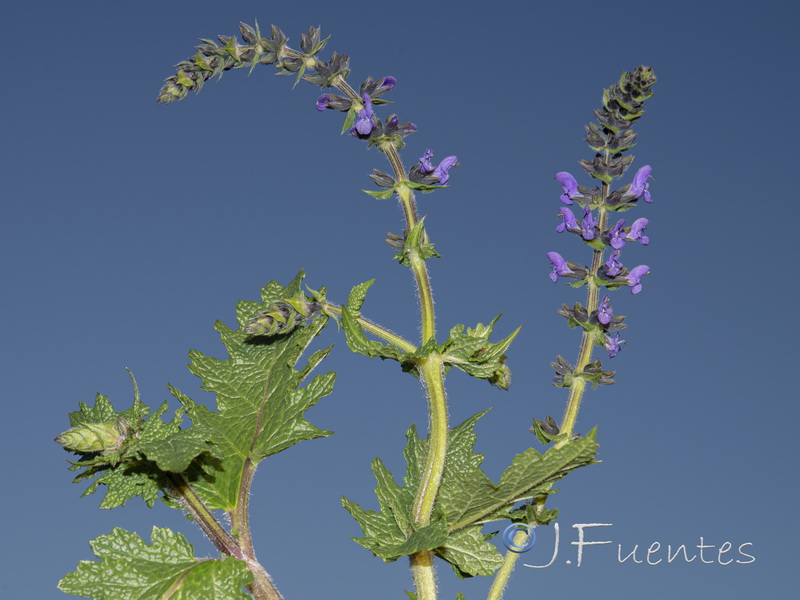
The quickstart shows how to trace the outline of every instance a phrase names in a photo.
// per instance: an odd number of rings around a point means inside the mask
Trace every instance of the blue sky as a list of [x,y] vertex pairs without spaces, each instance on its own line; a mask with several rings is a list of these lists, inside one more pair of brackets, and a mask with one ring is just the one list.
[[[634,212],[649,219],[650,246],[631,249],[629,261],[651,265],[642,294],[615,293],[615,311],[627,316],[626,347],[607,367],[617,370],[617,385],[588,394],[577,425],[582,432],[598,424],[601,463],[568,476],[552,503],[560,509],[560,558],[549,568],[516,570],[506,600],[527,600],[548,593],[660,599],[709,595],[737,600],[786,591],[795,554],[797,469],[792,460],[798,411],[792,372],[799,356],[790,327],[797,295],[792,199],[796,152],[800,5],[796,2],[476,2],[332,3],[313,0],[284,7],[265,2],[48,2],[4,3],[0,16],[5,51],[0,236],[4,321],[0,375],[8,454],[3,466],[1,597],[64,598],[54,585],[82,559],[91,559],[87,541],[119,525],[147,537],[153,524],[181,530],[204,556],[214,549],[178,512],[133,501],[123,509],[100,511],[98,495],[81,499],[54,436],[68,427],[66,414],[102,391],[120,408],[132,401],[126,366],[135,373],[145,401],[155,406],[168,396],[166,382],[211,403],[185,366],[189,348],[222,356],[213,320],[232,322],[237,299],[257,299],[260,287],[272,278],[286,283],[303,267],[310,287],[327,286],[330,298],[342,302],[351,286],[376,277],[363,312],[409,339],[418,336],[415,293],[408,273],[393,262],[383,235],[403,228],[396,204],[367,197],[372,168],[387,169],[382,155],[339,133],[339,114],[314,110],[318,89],[273,76],[272,66],[229,74],[178,104],[157,106],[154,96],[176,62],[191,55],[198,38],[235,33],[240,21],[278,24],[295,44],[310,24],[333,36],[327,49],[350,54],[353,85],[368,77],[396,76],[390,110],[419,126],[402,155],[409,166],[430,146],[438,158],[457,153],[461,163],[448,188],[418,199],[430,235],[443,257],[430,264],[441,334],[457,323],[486,322],[502,311],[498,335],[524,327],[508,354],[515,381],[507,393],[454,372],[447,379],[452,423],[493,406],[477,427],[487,473],[496,479],[514,455],[531,445],[530,419],[562,414],[566,394],[551,383],[550,363],[558,353],[573,361],[579,338],[554,311],[584,298],[582,292],[549,281],[546,251],[555,250],[578,263],[589,259],[576,239],[558,234],[558,170],[579,174],[578,160],[591,157],[582,136],[605,87],[639,64],[652,65],[659,79],[638,130],[635,166],[653,165],[652,204]],[[385,565],[348,538],[361,532],[339,503],[342,495],[374,508],[370,462],[377,455],[400,477],[405,428],[427,419],[419,383],[390,365],[350,354],[332,326],[321,343],[337,343],[326,369],[340,372],[334,393],[308,413],[311,421],[337,435],[296,446],[260,466],[253,491],[254,535],[260,556],[287,599],[402,597],[411,584],[405,561]],[[616,546],[643,559],[651,544],[692,547],[703,539],[710,562],[619,563]],[[489,580],[457,581],[445,564],[439,571],[441,598],[485,598]],[[576,566],[574,523],[612,523],[586,537],[614,543],[586,548],[581,568]],[[546,565],[552,553],[552,527],[523,561]],[[755,563],[720,565],[717,552],[726,541],[733,547],[721,560],[736,559],[741,544]]]

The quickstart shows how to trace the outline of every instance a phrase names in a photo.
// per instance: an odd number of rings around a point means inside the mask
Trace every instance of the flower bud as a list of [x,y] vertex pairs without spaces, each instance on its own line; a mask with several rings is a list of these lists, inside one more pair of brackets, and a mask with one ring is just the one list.
[[119,417],[114,421],[99,423],[82,423],[68,430],[55,438],[55,441],[67,450],[79,453],[86,453],[99,452],[105,455],[116,453],[127,438],[130,427],[127,421],[123,417]]

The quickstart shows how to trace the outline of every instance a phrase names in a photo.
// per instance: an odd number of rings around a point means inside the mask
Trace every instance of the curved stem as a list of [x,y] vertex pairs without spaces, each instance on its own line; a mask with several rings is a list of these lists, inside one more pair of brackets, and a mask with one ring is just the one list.
[[447,449],[448,433],[448,420],[446,398],[444,387],[443,366],[439,355],[433,354],[420,364],[420,374],[425,385],[428,398],[430,420],[429,424],[428,451],[426,462],[413,507],[412,515],[416,523],[420,525],[429,524],[431,515],[443,474]]
[[249,523],[249,506],[250,488],[255,470],[255,466],[248,457],[243,465],[242,476],[239,486],[239,495],[235,509],[229,513],[231,520],[231,526],[240,543],[243,555],[243,559],[254,576],[254,581],[248,587],[253,596],[260,600],[283,600],[282,596],[275,586],[270,576],[257,559],[254,548]]

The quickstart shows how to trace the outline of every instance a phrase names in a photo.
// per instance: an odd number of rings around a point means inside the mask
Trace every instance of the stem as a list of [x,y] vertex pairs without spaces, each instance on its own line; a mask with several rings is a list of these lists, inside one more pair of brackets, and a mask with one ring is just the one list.
[[430,522],[430,518],[442,478],[447,450],[448,424],[447,407],[441,358],[437,354],[433,354],[420,364],[420,374],[425,385],[428,398],[430,418],[428,442],[428,452],[424,469],[415,500],[412,515],[416,523],[424,526]]
[[[567,433],[566,437],[556,444],[556,448],[562,447],[572,439],[574,429],[586,384],[584,379],[575,376],[571,384],[568,402],[560,428],[560,433]],[[591,272],[588,278],[587,309],[589,314],[598,309],[599,287],[594,280],[603,262],[604,250],[594,250]],[[581,373],[590,362],[594,343],[594,332],[584,330],[582,335],[577,363],[575,367],[575,373]],[[598,226],[601,232],[606,228],[608,219],[608,212],[604,205],[609,193],[609,183],[603,182],[602,186],[599,213]]]
[[167,478],[172,491],[179,499],[189,514],[209,539],[221,553],[238,558],[242,560],[244,556],[238,543],[219,522],[194,491],[186,479],[181,474],[168,474]]
[[[282,600],[282,596],[275,587],[268,573],[258,562],[255,557],[250,536],[249,525],[245,519],[244,528],[240,531],[246,531],[246,535],[242,535],[239,542],[225,529],[197,495],[191,486],[181,474],[169,474],[168,478],[171,489],[180,499],[184,507],[208,538],[222,554],[228,555],[244,561],[254,577],[253,583],[249,585],[248,589],[256,600]],[[250,468],[249,475],[243,476],[243,480],[247,477],[247,490],[254,470]],[[245,515],[247,510],[247,502],[244,505]],[[246,475],[249,469],[245,469]]]
[[[509,551],[506,554],[503,564],[496,575],[486,600],[500,600],[507,585],[516,563],[520,556],[520,553]],[[515,534],[513,540],[514,545],[521,548],[527,542],[528,534],[519,529]]]
[[433,565],[433,553],[430,551],[422,551],[410,556],[410,565],[415,584],[417,600],[435,600],[437,595],[435,572]]
[[247,564],[249,570],[253,573],[254,581],[247,588],[257,600],[283,600],[282,596],[275,586],[269,574],[257,560],[252,540],[249,522],[249,492],[255,470],[255,466],[248,457],[244,462],[236,508],[229,514],[231,518],[231,526],[239,541],[243,555],[243,559]]
[[[360,316],[355,318],[364,330],[396,346],[402,351],[412,353],[418,348],[400,336],[365,318]],[[342,310],[340,306],[327,302],[323,305],[324,310],[337,315],[342,315]]]

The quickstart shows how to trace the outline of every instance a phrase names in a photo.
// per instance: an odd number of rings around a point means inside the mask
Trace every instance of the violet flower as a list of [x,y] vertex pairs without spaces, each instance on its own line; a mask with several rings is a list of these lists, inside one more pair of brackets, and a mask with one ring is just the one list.
[[453,155],[454,156],[449,156],[442,160],[433,172],[433,176],[439,178],[439,185],[445,185],[449,179],[449,169],[456,165],[457,161],[457,156]]
[[396,79],[390,76],[386,76],[381,80],[377,83],[376,91],[381,93],[392,90],[396,84]]
[[625,234],[622,230],[625,224],[625,219],[620,219],[609,231],[609,245],[616,250],[620,250],[625,244]]
[[604,265],[605,266],[606,274],[611,277],[616,277],[622,270],[623,264],[619,261],[619,257],[621,253],[618,249],[611,254],[611,255]]
[[649,273],[649,266],[645,265],[640,265],[632,269],[627,276],[628,283],[626,284],[631,287],[632,294],[638,294],[642,289],[641,278],[645,275]]
[[652,203],[653,201],[648,190],[649,186],[648,179],[652,170],[652,166],[645,165],[637,171],[629,188],[625,195],[637,198],[642,197],[648,203]]
[[620,336],[617,332],[613,337],[607,334],[605,336],[604,348],[609,352],[609,358],[613,359],[618,354],[621,349],[621,344],[625,343],[624,340],[620,340]]
[[584,208],[584,218],[581,225],[582,233],[582,238],[587,241],[590,241],[594,239],[596,232],[597,221],[594,220],[592,211],[588,206]]
[[318,99],[316,103],[316,107],[318,111],[324,111],[329,108],[330,104],[330,98],[329,94],[322,94]]
[[359,111],[358,119],[354,128],[357,133],[363,136],[369,135],[372,130],[374,125],[373,120],[373,116],[372,103],[369,94],[365,93],[361,95],[364,102],[364,108]]
[[643,246],[649,245],[649,238],[642,234],[649,222],[647,218],[640,218],[633,222],[630,228],[630,231],[625,238],[626,241],[632,241],[630,242],[640,241]]
[[604,325],[608,325],[611,320],[611,317],[613,313],[613,310],[610,304],[610,298],[607,294],[602,300],[598,308],[597,313],[597,317],[599,322]]
[[549,277],[555,284],[559,276],[563,276],[575,273],[568,267],[564,258],[558,252],[548,252],[547,255],[552,264],[552,271]]
[[456,165],[457,161],[457,156],[448,156],[441,161],[438,166],[434,167],[431,162],[433,154],[429,147],[419,160],[418,169],[422,174],[430,174],[434,177],[438,178],[438,185],[445,185],[449,179],[449,169]]
[[561,207],[559,215],[560,213],[564,222],[556,227],[556,231],[560,233],[566,230],[573,232],[581,231],[578,225],[575,217],[571,210],[565,207]]
[[558,172],[554,178],[562,184],[563,193],[560,197],[560,199],[564,204],[571,205],[573,204],[572,197],[580,196],[577,180],[568,172]]

